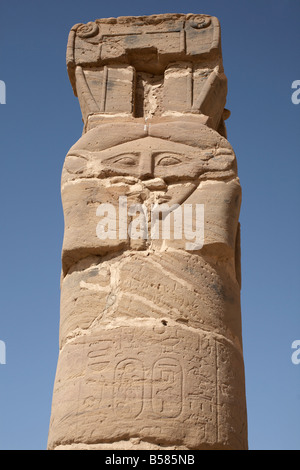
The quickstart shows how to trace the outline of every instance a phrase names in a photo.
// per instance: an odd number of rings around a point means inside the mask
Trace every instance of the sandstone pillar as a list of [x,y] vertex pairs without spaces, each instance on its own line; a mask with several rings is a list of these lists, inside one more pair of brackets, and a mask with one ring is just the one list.
[[60,349],[54,389],[48,449],[247,449],[247,426],[241,327],[239,214],[241,197],[235,154],[227,139],[224,121],[230,113],[225,109],[227,86],[222,63],[219,21],[207,15],[166,14],[146,17],[125,17],[104,19],[74,26],[70,32],[67,49],[67,67],[72,87],[79,100],[84,124],[83,135],[67,154],[62,173],[62,198],[65,222],[62,258]]

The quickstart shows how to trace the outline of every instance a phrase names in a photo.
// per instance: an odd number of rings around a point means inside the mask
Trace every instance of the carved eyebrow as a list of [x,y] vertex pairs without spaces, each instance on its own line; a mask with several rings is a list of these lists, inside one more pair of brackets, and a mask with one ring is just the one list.
[[87,160],[91,157],[92,153],[92,152],[87,151],[83,150],[70,150],[67,154],[66,158],[67,157],[79,157],[84,159]]
[[191,158],[189,155],[185,154],[165,151],[160,151],[162,152],[155,152],[153,155],[156,161],[157,162],[161,160],[166,157],[171,158],[173,158],[178,160],[181,162],[185,160],[190,160]]
[[[125,158],[131,159],[137,163],[139,159],[140,154],[132,152],[133,153],[128,152],[124,152],[124,153],[108,157],[103,159],[102,162],[108,162],[110,161],[116,163],[123,159],[127,159]],[[120,163],[122,163],[121,161]]]

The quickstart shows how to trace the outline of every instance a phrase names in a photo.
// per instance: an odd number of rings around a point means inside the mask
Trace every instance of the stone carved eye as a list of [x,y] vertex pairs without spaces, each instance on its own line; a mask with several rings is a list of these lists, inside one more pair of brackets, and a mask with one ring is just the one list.
[[162,166],[170,166],[175,165],[181,163],[181,160],[178,158],[172,155],[164,155],[158,160],[157,165]]
[[137,164],[137,160],[135,155],[125,154],[115,160],[114,163],[117,163],[126,166],[134,166]]

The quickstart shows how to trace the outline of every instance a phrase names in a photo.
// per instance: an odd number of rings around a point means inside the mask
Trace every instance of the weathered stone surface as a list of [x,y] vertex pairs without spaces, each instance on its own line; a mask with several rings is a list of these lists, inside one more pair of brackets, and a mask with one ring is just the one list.
[[202,114],[209,126],[218,129],[223,128],[223,112],[226,99],[227,83],[223,70],[221,51],[220,28],[217,18],[206,15],[189,15],[172,14],[168,15],[154,15],[146,17],[122,17],[96,20],[85,25],[79,24],[75,25],[70,32],[67,49],[67,62],[69,75],[75,95],[78,96],[85,124],[88,128],[88,114],[102,113],[107,116],[112,113],[131,115],[135,117],[144,116],[140,108],[152,108],[150,115],[166,115],[179,112],[198,115]]
[[73,88],[79,99],[84,124],[83,135],[67,154],[62,173],[62,199],[65,221],[62,259],[60,349],[54,389],[48,448],[57,449],[247,449],[247,426],[240,303],[240,234],[239,217],[241,194],[235,154],[227,139],[224,121],[230,113],[225,109],[227,84],[222,65],[219,23],[217,19],[206,15],[169,15],[103,19],[72,27],[67,50],[68,71]]
[[62,282],[61,311],[61,324],[60,333],[62,346],[70,339],[76,337],[78,332],[89,335],[89,328],[121,317],[125,319],[143,318],[168,319],[193,328],[202,328],[227,337],[241,349],[241,327],[239,319],[239,285],[234,272],[234,260],[229,258],[215,260],[210,256],[193,255],[182,250],[151,250],[135,251],[131,250],[125,255],[119,255],[105,261],[99,257],[86,258],[88,266],[85,270],[83,264],[74,265],[74,271],[69,273]]
[[169,320],[134,318],[130,320],[120,317],[93,330],[93,334],[84,335],[68,343],[63,347],[57,373],[57,385],[53,405],[56,411],[51,425],[57,430],[52,446],[74,443],[96,444],[125,440],[138,435],[141,442],[138,447],[143,446],[143,441],[153,443],[159,446],[181,446],[187,449],[216,448],[239,448],[246,445],[242,438],[245,424],[243,414],[235,414],[234,407],[243,408],[243,399],[239,395],[242,365],[242,357],[236,346],[223,337],[198,329],[194,330],[184,325],[178,327],[175,322]]

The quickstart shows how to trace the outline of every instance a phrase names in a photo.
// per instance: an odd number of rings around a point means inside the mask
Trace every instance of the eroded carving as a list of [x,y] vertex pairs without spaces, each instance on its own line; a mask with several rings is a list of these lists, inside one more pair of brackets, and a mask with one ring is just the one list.
[[62,173],[62,198],[65,221],[62,261],[60,351],[55,383],[48,445],[50,449],[67,447],[108,449],[117,446],[127,449],[247,449],[247,435],[240,305],[240,236],[239,215],[241,196],[235,153],[227,139],[224,121],[230,114],[225,108],[227,83],[223,70],[218,19],[206,15],[169,15],[110,18],[73,26],[67,48],[68,70],[73,89],[79,100],[84,124],[83,135],[67,154]]

